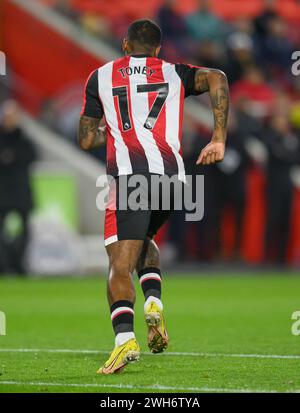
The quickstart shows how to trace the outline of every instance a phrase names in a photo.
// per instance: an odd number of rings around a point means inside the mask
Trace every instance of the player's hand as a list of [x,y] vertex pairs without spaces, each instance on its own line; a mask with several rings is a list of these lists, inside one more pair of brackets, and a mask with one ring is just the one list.
[[225,143],[223,142],[217,142],[211,141],[210,143],[203,148],[196,163],[198,165],[206,165],[213,164],[217,162],[221,161],[224,159],[225,149]]

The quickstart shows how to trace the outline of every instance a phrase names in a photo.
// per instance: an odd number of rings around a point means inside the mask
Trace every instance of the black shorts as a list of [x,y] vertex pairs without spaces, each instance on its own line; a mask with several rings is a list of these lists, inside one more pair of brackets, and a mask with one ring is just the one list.
[[[110,185],[109,199],[107,205],[105,215],[105,225],[104,236],[105,246],[120,240],[144,240],[148,237],[152,238],[169,217],[175,207],[177,188],[183,184],[178,179],[174,179],[175,185],[171,184],[169,192],[166,194],[166,187],[152,182],[156,178],[165,178],[159,175],[142,173],[141,175],[132,175],[116,177],[112,185]],[[165,203],[161,200],[163,192],[166,196],[165,201],[170,201]],[[142,183],[139,178],[142,174]]]

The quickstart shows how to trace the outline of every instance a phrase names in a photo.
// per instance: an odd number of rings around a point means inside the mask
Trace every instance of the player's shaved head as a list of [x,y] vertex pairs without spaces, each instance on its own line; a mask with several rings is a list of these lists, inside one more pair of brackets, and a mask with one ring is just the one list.
[[130,25],[128,29],[126,38],[124,42],[123,47],[124,51],[128,53],[136,52],[140,52],[144,51],[152,55],[157,55],[160,48],[162,37],[162,33],[160,27],[156,23],[151,20],[147,19],[141,19],[135,21]]

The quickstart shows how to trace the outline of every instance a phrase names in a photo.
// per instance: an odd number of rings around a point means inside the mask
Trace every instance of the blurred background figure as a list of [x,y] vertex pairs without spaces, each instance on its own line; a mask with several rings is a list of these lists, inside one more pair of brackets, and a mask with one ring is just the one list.
[[266,66],[271,66],[273,70],[282,71],[290,66],[290,61],[293,50],[293,44],[289,38],[288,27],[286,23],[282,17],[278,16],[274,16],[268,20],[267,29],[266,34],[262,37],[260,37],[259,48],[259,58],[262,63]]
[[177,0],[165,0],[162,5],[158,10],[157,15],[157,21],[161,28],[163,33],[164,39],[164,47],[162,51],[163,57],[167,60],[173,60],[179,57],[183,58],[188,55],[188,50],[189,46],[187,41],[186,32],[185,22],[181,14],[177,12],[176,6]]
[[217,42],[221,42],[223,36],[225,32],[225,22],[219,19],[215,13],[211,9],[211,4],[210,0],[197,0],[197,9],[192,13],[187,15],[186,19],[186,23],[188,31],[191,37],[194,41],[201,42],[207,40]]
[[220,69],[226,70],[226,65],[224,61],[224,57],[220,50],[220,45],[216,43],[209,40],[205,40],[199,44],[198,49],[194,49],[195,62],[198,66],[207,67],[216,67]]
[[263,0],[263,6],[261,12],[255,17],[254,22],[255,30],[258,36],[262,38],[267,34],[268,29],[270,21],[274,18],[278,18],[278,14],[276,10],[276,5],[277,1],[275,0]]
[[233,247],[231,255],[229,259],[236,261],[240,261],[242,257],[241,246],[243,234],[243,230],[244,222],[243,222],[246,199],[246,187],[245,183],[249,169],[249,156],[246,149],[247,134],[239,133],[238,120],[232,116],[229,119],[227,150],[224,160],[212,169],[212,176],[214,191],[214,195],[215,215],[213,225],[219,230],[215,232],[216,238],[214,243],[215,247],[215,258],[223,259],[220,240],[222,239],[220,230],[224,213],[229,209],[233,217],[235,228]]
[[229,36],[227,40],[228,54],[228,60],[227,65],[225,69],[227,75],[230,82],[233,83],[241,79],[246,71],[246,70],[255,65],[254,48],[253,40],[249,34],[241,32],[234,32]]
[[290,126],[288,117],[284,115],[278,115],[272,117],[269,124],[263,132],[263,138],[266,144],[268,151],[268,159],[266,173],[266,182],[267,218],[265,240],[265,258],[266,262],[275,262],[282,265],[286,264],[288,259],[288,249],[292,223],[291,218],[294,188],[292,180],[292,167],[300,164],[300,137],[295,134]]
[[[30,165],[36,158],[35,150],[32,144],[26,137],[20,126],[20,117],[18,105],[14,100],[7,100],[1,105],[0,132],[0,272],[5,272],[24,273],[24,256],[29,236],[29,227],[28,223],[30,211],[33,207],[32,193],[30,188],[29,171]],[[14,232],[12,225],[9,225],[13,219],[17,227]]]
[[271,85],[269,85],[265,78],[264,74],[260,68],[256,66],[248,66],[244,71],[242,78],[233,84],[231,91],[231,96],[234,103],[236,103],[239,99],[244,98],[248,99],[249,103],[249,114],[257,118],[264,118],[270,115],[275,97],[274,91]]

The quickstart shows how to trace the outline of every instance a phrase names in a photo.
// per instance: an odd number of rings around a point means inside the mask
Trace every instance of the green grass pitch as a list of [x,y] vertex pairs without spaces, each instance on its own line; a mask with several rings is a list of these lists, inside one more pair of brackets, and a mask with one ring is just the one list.
[[7,335],[0,337],[0,392],[195,392],[266,391],[289,392],[300,391],[300,336],[291,335],[292,313],[300,308],[300,278],[290,274],[276,275],[257,274],[222,276],[212,274],[199,277],[183,274],[175,276],[168,274],[164,277],[163,294],[167,324],[171,340],[168,351],[162,355],[149,355],[146,343],[146,329],[143,318],[143,298],[138,284],[135,311],[136,334],[143,351],[140,361],[127,367],[122,373],[111,376],[100,376],[95,373],[113,347],[113,336],[106,299],[106,282],[104,277],[75,279],[18,279],[0,278],[0,310],[5,312],[7,321]]

